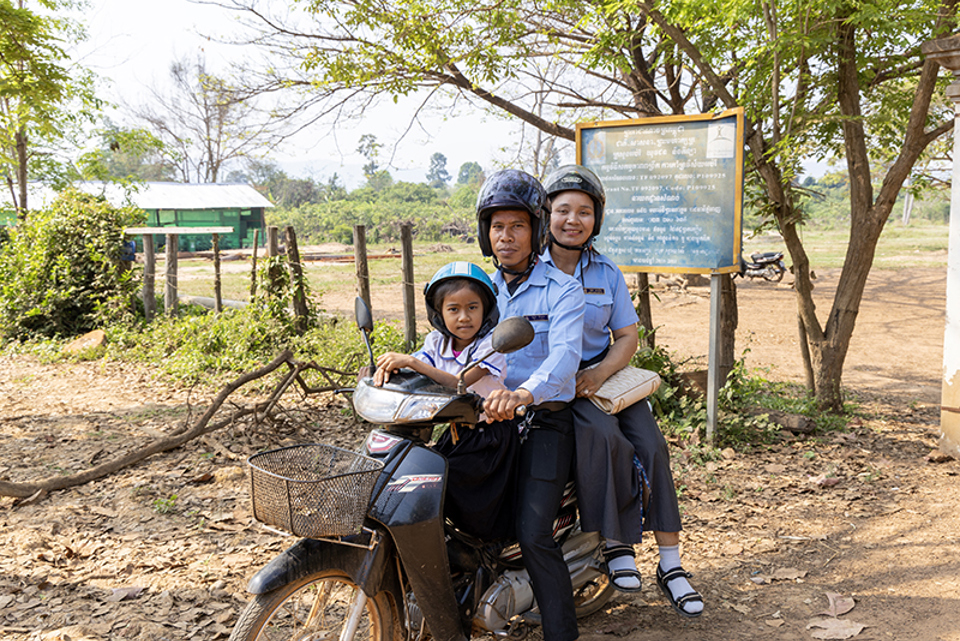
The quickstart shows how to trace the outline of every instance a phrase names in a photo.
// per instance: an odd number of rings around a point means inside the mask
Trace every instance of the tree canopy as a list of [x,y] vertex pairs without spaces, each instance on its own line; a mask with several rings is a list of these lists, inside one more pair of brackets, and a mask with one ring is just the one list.
[[91,73],[70,63],[62,45],[83,37],[82,29],[69,20],[58,16],[58,11],[74,5],[68,0],[35,0],[34,5],[44,13],[25,7],[22,1],[15,5],[9,0],[0,0],[0,172],[20,217],[25,217],[29,204],[27,200],[27,183],[29,179],[43,178],[61,183],[72,161],[60,152],[65,141],[81,124],[91,122],[100,105],[93,92],[93,81]]
[[[453,109],[463,100],[518,120],[546,135],[573,141],[576,121],[642,117],[744,107],[749,161],[748,197],[782,233],[794,264],[809,383],[822,407],[841,408],[841,368],[877,240],[902,185],[927,149],[954,125],[947,105],[935,102],[938,66],[921,58],[920,43],[949,33],[955,26],[955,0],[780,2],[769,0],[685,0],[667,3],[654,0],[553,0],[543,3],[440,0],[427,7],[413,0],[296,0],[276,11],[255,0],[230,0],[227,5],[242,12],[254,43],[286,61],[248,76],[255,91],[300,90],[300,105],[340,117],[362,116],[364,108],[378,100],[412,96]],[[845,160],[851,188],[849,256],[831,309],[821,320],[813,304],[808,261],[799,232],[804,212],[804,194],[792,186],[807,158],[837,157]],[[538,165],[545,166],[547,155],[536,153]],[[544,140],[529,142],[538,153]]]

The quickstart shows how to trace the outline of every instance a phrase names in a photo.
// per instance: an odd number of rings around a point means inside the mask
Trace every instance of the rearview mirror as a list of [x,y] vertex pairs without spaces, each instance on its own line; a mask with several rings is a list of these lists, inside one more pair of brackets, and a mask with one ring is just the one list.
[[501,321],[493,331],[491,342],[493,349],[502,354],[512,353],[528,345],[533,340],[535,333],[532,324],[525,318],[521,316],[514,316]]
[[358,327],[368,333],[373,331],[373,322],[372,313],[363,298],[358,296],[355,300],[355,317]]

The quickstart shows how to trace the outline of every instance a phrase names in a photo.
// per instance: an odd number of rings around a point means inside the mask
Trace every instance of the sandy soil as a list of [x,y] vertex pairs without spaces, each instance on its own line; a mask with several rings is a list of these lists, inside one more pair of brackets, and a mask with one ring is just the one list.
[[[860,403],[863,417],[852,420],[849,432],[809,438],[785,435],[779,444],[741,452],[725,451],[722,459],[705,462],[678,446],[673,453],[685,522],[684,561],[706,599],[706,614],[692,622],[677,617],[655,587],[653,544],[640,546],[645,585],[640,594],[618,596],[608,609],[581,622],[582,639],[705,640],[847,638],[877,640],[960,641],[960,564],[955,556],[960,537],[959,466],[954,460],[935,464],[926,457],[936,447],[944,308],[943,271],[875,272],[867,288],[844,379],[848,395]],[[260,529],[251,519],[243,460],[263,447],[315,440],[355,445],[367,432],[347,416],[341,399],[323,399],[309,406],[310,420],[228,428],[100,480],[26,501],[0,497],[0,637],[19,640],[225,639],[245,601],[245,580],[290,541]],[[196,419],[213,395],[164,385],[149,370],[98,362],[47,366],[28,358],[0,358],[0,480],[29,481],[82,470]],[[766,368],[773,379],[802,381],[792,289],[751,280],[740,285],[739,349],[748,348],[747,365]],[[660,341],[681,356],[705,355],[709,304],[707,288],[691,287],[686,291],[662,290],[654,310]],[[823,272],[818,281],[819,310],[826,315],[837,272]],[[854,599],[853,609],[836,617],[825,615],[831,593]],[[374,305],[388,315],[397,294],[386,287],[374,290]],[[828,637],[814,622],[842,631]],[[340,309],[336,300],[324,300],[325,309]]]

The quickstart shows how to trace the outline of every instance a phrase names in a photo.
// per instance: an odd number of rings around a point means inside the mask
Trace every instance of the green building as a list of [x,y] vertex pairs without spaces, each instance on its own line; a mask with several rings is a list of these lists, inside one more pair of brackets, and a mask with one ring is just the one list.
[[[132,204],[147,212],[148,218],[144,226],[155,227],[173,226],[188,227],[233,227],[233,233],[220,235],[220,249],[237,249],[252,246],[254,231],[260,229],[261,245],[264,237],[264,210],[274,205],[248,184],[211,184],[152,182],[142,183],[129,190],[112,183],[81,182],[75,185],[86,192],[103,196],[115,206]],[[211,234],[182,234],[179,240],[181,251],[201,251],[210,249],[212,243]],[[41,208],[57,196],[49,187],[34,183],[30,186],[29,203],[31,208]],[[0,201],[0,224],[13,225],[16,221],[16,215],[9,203]],[[161,237],[156,240],[161,247],[165,239]]]

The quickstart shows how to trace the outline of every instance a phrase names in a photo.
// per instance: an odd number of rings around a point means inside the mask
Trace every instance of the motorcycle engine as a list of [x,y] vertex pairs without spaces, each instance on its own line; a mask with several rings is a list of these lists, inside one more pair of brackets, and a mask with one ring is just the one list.
[[531,582],[528,573],[524,570],[519,571],[505,571],[487,590],[483,595],[474,618],[474,623],[491,632],[506,629],[514,616],[529,610],[534,602],[534,596]]

